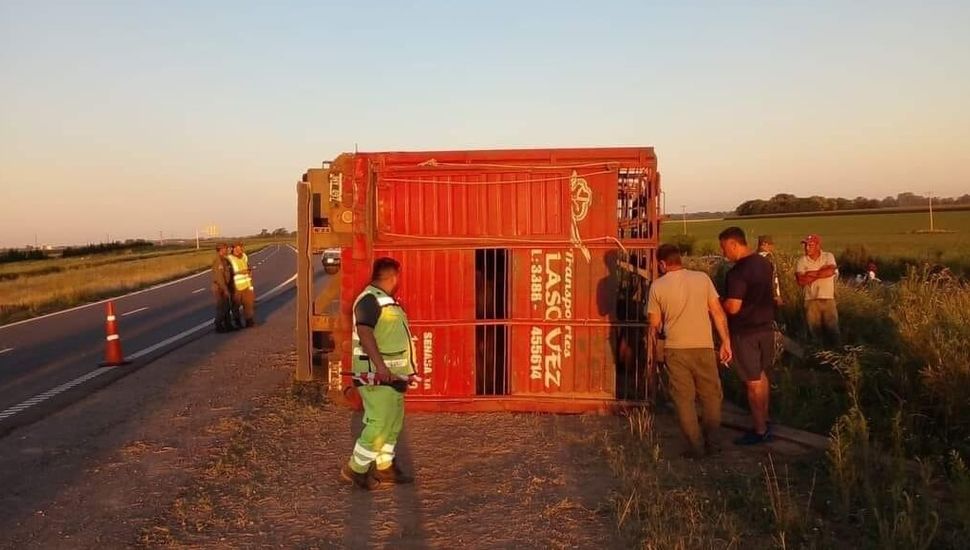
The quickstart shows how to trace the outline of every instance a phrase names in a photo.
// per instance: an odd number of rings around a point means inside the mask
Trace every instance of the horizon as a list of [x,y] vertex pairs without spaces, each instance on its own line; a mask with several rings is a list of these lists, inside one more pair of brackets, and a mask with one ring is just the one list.
[[195,231],[216,224],[222,236],[258,233],[261,228],[295,230],[295,183],[306,169],[347,151],[609,146],[651,146],[657,151],[668,213],[729,211],[744,201],[778,195],[880,198],[902,192],[953,198],[970,192],[970,110],[964,98],[970,95],[970,4],[886,2],[867,6],[828,2],[799,5],[688,3],[675,6],[629,2],[530,4],[453,5],[441,2],[329,5],[296,1],[272,6],[254,2],[78,3],[10,1],[0,6],[0,249],[36,243],[57,246],[154,237],[195,239]]

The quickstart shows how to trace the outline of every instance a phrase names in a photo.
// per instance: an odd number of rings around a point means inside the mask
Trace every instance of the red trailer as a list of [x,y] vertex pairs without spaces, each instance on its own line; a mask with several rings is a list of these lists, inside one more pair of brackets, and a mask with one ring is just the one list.
[[[353,393],[349,378],[340,374],[350,370],[351,306],[368,281],[374,258],[392,256],[402,263],[402,282],[398,297],[410,316],[420,378],[406,395],[409,409],[454,411],[489,410],[572,412],[603,410],[649,397],[652,361],[644,340],[646,291],[656,269],[654,259],[659,237],[659,176],[653,148],[557,149],[362,153],[344,154],[319,169],[309,169],[298,186],[300,268],[298,282],[298,380],[325,375],[333,389]],[[314,280],[312,255],[330,247],[342,248],[341,273]]]

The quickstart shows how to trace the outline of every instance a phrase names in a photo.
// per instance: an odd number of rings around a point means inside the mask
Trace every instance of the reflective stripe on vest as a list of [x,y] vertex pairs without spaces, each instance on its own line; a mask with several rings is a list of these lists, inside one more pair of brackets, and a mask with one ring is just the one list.
[[352,362],[354,372],[368,372],[374,370],[361,345],[357,328],[356,307],[362,299],[369,295],[375,297],[380,308],[380,315],[374,330],[375,338],[385,364],[392,373],[399,376],[408,376],[416,373],[414,366],[414,351],[405,311],[395,299],[376,287],[370,285],[358,296],[353,305]]
[[248,257],[245,253],[240,257],[230,254],[228,258],[233,270],[233,281],[236,290],[244,290],[253,286],[251,277],[249,274]]

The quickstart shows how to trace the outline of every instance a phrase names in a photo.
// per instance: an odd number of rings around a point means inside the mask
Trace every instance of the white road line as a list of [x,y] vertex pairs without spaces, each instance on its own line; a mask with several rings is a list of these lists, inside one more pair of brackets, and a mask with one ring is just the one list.
[[85,382],[112,370],[113,367],[101,367],[97,369],[68,382],[29,399],[0,412],[0,420],[3,420],[23,411]]
[[[101,367],[73,380],[30,398],[20,403],[0,412],[0,421],[4,420],[70,389],[107,372],[117,367]],[[141,350],[130,355],[125,359],[132,361],[149,354],[168,345],[205,329],[212,329],[213,323],[210,319],[206,321]],[[297,275],[295,273],[292,277],[259,296],[256,301],[262,301],[271,297],[296,279]],[[14,348],[9,348],[0,352],[3,353]],[[133,313],[140,310],[134,310]]]
[[165,346],[188,336],[206,328],[211,328],[213,324],[213,320],[208,320],[155,344],[129,355],[126,359],[132,361],[151,353]]
[[271,297],[281,289],[287,285],[292,282],[298,277],[295,273],[292,277],[266,292],[257,298],[257,301],[262,301]]
[[0,350],[0,354],[3,354],[14,350],[14,348],[7,348]]
[[[211,270],[208,269],[171,281],[152,286],[141,290],[118,296],[113,297],[90,303],[77,306],[67,309],[54,312],[44,315],[7,324],[0,326],[0,332],[4,329],[19,325],[28,323],[82,309],[98,305],[103,304],[109,301],[117,300],[163,288],[172,285],[197,277],[209,272]],[[265,251],[265,249],[254,253],[254,256]]]
[[[127,360],[133,361],[175,342],[207,328],[212,328],[213,324],[212,320],[207,320],[197,325],[163,340],[153,345],[138,351],[126,357]],[[270,297],[284,287],[295,280],[297,276],[294,274],[291,278],[270,290],[257,297],[256,302],[262,301]]]
[[145,307],[140,308],[130,311],[126,312],[121,315],[123,317],[130,315],[149,309],[148,305]]
[[205,287],[203,287],[192,291],[192,294],[196,294],[205,290]]

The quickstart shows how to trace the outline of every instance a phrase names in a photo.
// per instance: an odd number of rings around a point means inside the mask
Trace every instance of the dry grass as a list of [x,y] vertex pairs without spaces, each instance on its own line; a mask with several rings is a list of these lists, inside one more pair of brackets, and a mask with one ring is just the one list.
[[287,394],[278,393],[260,398],[248,414],[226,418],[212,427],[218,443],[185,467],[192,475],[169,508],[141,530],[138,544],[145,547],[426,548],[616,548],[607,515],[601,512],[609,492],[609,473],[594,442],[613,419],[502,414],[437,414],[409,415],[399,448],[405,469],[416,473],[416,484],[367,493],[349,488],[337,479],[338,468],[346,461],[361,419],[348,411],[318,399],[317,388],[302,386]]
[[117,262],[74,269],[66,271],[26,277],[0,282],[0,323],[29,317],[142,288],[204,269],[211,263],[213,253],[209,251],[193,251],[175,255],[156,256],[121,263]]
[[723,469],[714,461],[707,468],[699,463],[665,458],[653,414],[648,408],[633,410],[627,418],[627,429],[605,434],[604,443],[610,466],[620,485],[613,500],[613,512],[617,528],[630,548],[663,549],[760,547],[769,541],[764,533],[752,532],[752,526],[756,529],[761,525],[752,525],[751,516],[762,517],[763,503],[753,491],[754,487],[744,484],[751,479]]
[[[208,268],[213,258],[213,250],[157,251],[139,255],[128,254],[22,262],[0,266],[0,274],[6,274],[7,278],[0,277],[0,324],[23,319],[144,288],[181,277]],[[250,254],[267,245],[249,245]]]

